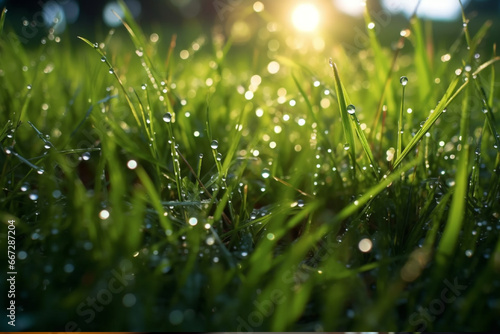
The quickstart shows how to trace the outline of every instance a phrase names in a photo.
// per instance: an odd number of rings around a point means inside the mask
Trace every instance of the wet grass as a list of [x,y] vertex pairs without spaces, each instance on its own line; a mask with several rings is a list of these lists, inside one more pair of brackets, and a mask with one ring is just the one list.
[[[373,29],[367,29],[370,48],[350,55],[340,46],[328,51],[303,53],[287,45],[282,31],[262,33],[253,44],[240,47],[216,32],[198,38],[185,48],[177,47],[175,36],[147,36],[126,11],[124,26],[128,36],[113,32],[96,42],[82,35],[76,48],[50,34],[38,48],[26,48],[9,34],[4,11],[0,20],[0,215],[3,223],[16,220],[17,330],[174,330],[199,331],[374,330],[412,331],[431,330],[491,330],[499,327],[500,213],[498,89],[495,73],[496,53],[494,46],[480,44],[490,25],[469,33],[466,16],[457,26],[457,40],[434,45],[433,54],[419,19],[414,17],[393,50],[381,46]],[[280,49],[266,50],[269,40],[279,43]]]

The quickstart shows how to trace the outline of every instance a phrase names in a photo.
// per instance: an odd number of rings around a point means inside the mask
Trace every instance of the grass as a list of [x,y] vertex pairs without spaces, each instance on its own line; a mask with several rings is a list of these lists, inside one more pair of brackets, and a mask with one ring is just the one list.
[[[393,331],[452,330],[484,331],[499,328],[500,212],[498,93],[495,66],[498,59],[494,45],[481,45],[490,24],[473,33],[458,23],[456,40],[431,44],[418,17],[411,18],[405,36],[399,37],[395,51],[381,45],[374,30],[368,28],[369,48],[353,55],[337,45],[332,51],[302,53],[286,44],[282,32],[267,32],[244,47],[216,32],[188,42],[181,36],[160,36],[160,43],[149,37],[125,9],[124,28],[93,41],[89,35],[70,41],[49,35],[41,45],[30,49],[16,40],[5,22],[5,10],[0,20],[0,186],[0,214],[2,222],[16,220],[16,280],[17,330],[205,331],[315,331],[384,329]],[[271,38],[281,44],[277,52],[264,49]],[[240,19],[267,20],[246,10]],[[267,65],[274,60],[282,66],[272,75]],[[364,20],[372,22],[368,10]]]

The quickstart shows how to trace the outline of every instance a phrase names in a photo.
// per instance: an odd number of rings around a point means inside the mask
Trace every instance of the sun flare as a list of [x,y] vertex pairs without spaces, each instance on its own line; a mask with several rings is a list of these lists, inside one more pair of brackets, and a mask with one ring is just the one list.
[[306,32],[310,32],[316,29],[319,24],[320,19],[320,15],[317,7],[311,4],[300,4],[294,9],[292,16],[292,21],[296,29]]

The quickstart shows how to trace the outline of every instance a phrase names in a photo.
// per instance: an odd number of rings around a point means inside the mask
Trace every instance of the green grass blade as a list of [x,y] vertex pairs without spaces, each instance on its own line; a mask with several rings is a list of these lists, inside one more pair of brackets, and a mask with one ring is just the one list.
[[[142,65],[147,74],[150,81],[154,88],[158,91],[162,88],[157,84],[162,81],[161,80],[154,69],[153,63],[147,53],[146,40],[142,31],[134,19],[132,14],[123,0],[119,0],[120,7],[122,8],[124,15],[125,21],[118,16],[131,37],[132,40],[136,48],[136,54],[143,60]],[[170,102],[166,99],[168,104]]]
[[[383,104],[386,103],[389,107],[390,110],[395,109],[395,97],[394,90],[390,89],[391,77],[398,57],[401,49],[404,44],[404,38],[400,39],[391,62],[377,37],[377,29],[383,29],[385,23],[383,19],[379,17],[380,21],[374,22],[370,14],[368,6],[365,6],[364,15],[364,19],[366,31],[368,38],[370,49],[373,54],[374,68],[376,74],[370,80],[376,91],[379,92],[377,96],[381,96],[377,110],[377,117],[374,118],[375,122],[372,128],[374,133]],[[367,28],[374,24],[375,24],[375,28]]]
[[308,74],[309,76],[313,77],[317,77],[317,75],[307,66],[306,66],[302,63],[298,63],[296,62],[292,59],[288,57],[280,55],[275,55],[275,59],[279,61],[280,64],[286,65],[296,69],[301,70]]
[[32,98],[32,95],[29,91],[26,95],[25,99],[18,117],[15,119],[14,124],[19,124],[19,122],[22,122],[30,104],[30,102]]
[[124,22],[118,14],[118,18],[122,21],[122,24],[125,23],[124,25],[126,29],[129,33],[136,47],[143,47],[145,44],[144,34],[142,32],[141,28],[137,24],[133,17],[133,16],[125,2],[122,0],[117,0],[123,12],[124,16],[126,22]]
[[[310,116],[313,120],[319,127],[322,123],[323,122],[319,122],[318,118],[314,112],[313,107],[309,98],[304,89],[294,74],[292,74],[292,77],[296,86],[299,91],[305,102]],[[323,137],[328,147],[333,147],[329,138],[325,133],[325,131],[319,131],[320,133]]]
[[136,109],[132,102],[122,81],[105,55],[99,47],[95,44],[91,42],[87,39],[80,36],[78,38],[96,50],[96,51],[106,63],[118,82],[120,87],[122,90],[135,120],[138,126],[143,130],[145,129],[146,125],[141,123]]
[[472,43],[471,47],[469,51],[470,56],[471,56],[475,55],[478,47],[483,40],[486,36],[489,30],[492,26],[493,25],[492,21],[488,20],[483,25],[472,39],[471,43]]
[[4,143],[3,142],[7,136],[8,132],[9,132],[12,130],[13,126],[12,122],[9,119],[4,125],[1,131],[0,132],[0,143]]
[[[495,88],[496,82],[496,74],[495,67],[491,67],[490,86],[490,90],[489,88],[490,93],[489,100],[488,98],[488,103],[490,106],[493,105]],[[496,58],[496,43],[493,48],[493,58]]]
[[356,166],[355,143],[354,139],[352,126],[348,111],[343,87],[337,67],[335,63],[330,59],[330,65],[333,69],[335,84],[335,88],[341,116],[342,125],[344,130],[345,140],[349,148],[349,153],[351,161],[353,168],[353,177],[355,177]]
[[161,225],[166,231],[172,231],[172,226],[169,220],[165,214],[165,210],[164,209],[158,192],[155,186],[145,171],[142,167],[137,167],[137,174],[142,184],[145,188],[147,193],[151,200],[151,204],[156,211]]
[[31,168],[41,173],[45,172],[44,171],[43,168],[40,167],[35,165],[25,158],[16,152],[14,151],[10,151],[10,155],[11,154],[21,161],[21,162],[25,164]]
[[426,42],[421,22],[416,16],[412,20],[412,27],[414,39],[415,55],[415,66],[418,79],[417,87],[418,87],[420,99],[422,101],[426,101],[430,95],[432,88],[431,68],[429,62]]
[[231,164],[233,162],[233,158],[236,154],[237,149],[241,139],[243,126],[244,128],[246,123],[245,119],[250,110],[249,105],[246,105],[245,109],[241,112],[240,117],[234,127],[233,134],[232,132],[231,138],[233,138],[230,146],[228,150],[225,155],[224,161],[221,168],[222,170],[222,177],[227,177],[228,172]]
[[78,132],[90,116],[92,111],[94,108],[94,106],[103,103],[105,103],[112,99],[117,97],[119,95],[115,95],[109,96],[108,94],[108,96],[98,101],[94,104],[91,105],[88,109],[84,117],[72,132],[71,135],[72,136],[73,136],[78,133]]
[[145,214],[146,210],[147,197],[144,190],[140,189],[141,190],[137,190],[132,199],[131,205],[132,211],[131,209],[130,217],[127,228],[123,230],[122,237],[124,241],[125,247],[128,249],[139,249],[142,236],[140,233],[131,233],[131,231],[138,231],[141,229]]
[[[401,154],[396,160],[394,164],[395,169],[403,160],[416,146],[425,134],[429,131],[432,126],[438,119],[446,108],[458,95],[468,84],[471,80],[467,81],[463,84],[455,91],[455,89],[460,81],[460,77],[458,75],[451,83],[445,93],[441,100],[434,111],[425,122],[423,125],[408,144]],[[500,57],[495,57],[478,67],[478,68],[473,74],[472,72],[472,77],[476,76],[489,66],[500,60]]]
[[456,77],[452,82],[448,88],[445,94],[437,106],[434,111],[428,118],[420,129],[397,158],[394,164],[394,168],[400,165],[402,161],[416,146],[422,138],[430,129],[437,120],[441,115],[443,111],[454,99],[457,95],[468,83],[463,84],[456,92],[455,89],[460,81],[460,77]]
[[[401,155],[396,160],[394,164],[395,169],[409,153],[409,152],[413,150],[425,134],[429,131],[432,126],[437,120],[441,115],[443,111],[458,95],[468,84],[470,80],[461,85],[456,91],[454,91],[461,79],[458,75],[452,82],[434,111],[425,122],[421,128],[406,147],[403,151]],[[496,57],[481,65],[473,74],[472,72],[472,77],[475,77],[485,69],[500,60],[500,57]]]
[[[468,189],[469,159],[469,141],[468,143],[470,116],[470,86],[468,86],[463,99],[460,130],[460,134],[462,139],[462,146],[457,164],[457,171],[455,179],[455,188],[446,225],[438,249],[437,264],[439,269],[444,271],[449,262],[452,258],[454,250],[458,241],[458,237],[461,230],[462,224],[466,215],[466,202]],[[471,80],[470,75],[467,79]]]
[[435,207],[430,216],[432,220],[432,224],[431,227],[426,235],[424,246],[425,249],[432,250],[435,244],[440,228],[440,222],[441,222],[446,210],[446,208],[449,204],[449,201],[452,195],[454,190],[450,189],[443,197],[440,201],[438,205]]
[[0,16],[0,35],[2,35],[5,22],[5,21],[7,10],[8,9],[4,8],[3,9]]
[[380,181],[375,185],[367,190],[364,194],[355,201],[344,208],[331,219],[309,234],[302,237],[295,245],[293,249],[293,256],[291,256],[283,263],[283,268],[289,268],[293,266],[293,261],[297,261],[302,258],[305,253],[322,237],[332,229],[355,213],[390,185],[401,177],[401,173],[405,172],[412,168],[422,160],[421,155],[406,164],[399,171],[391,173]]
[[46,144],[53,148],[55,148],[55,146],[46,138],[42,132],[38,130],[32,122],[28,121],[27,123],[32,127],[37,134],[40,139]]
[[379,175],[378,164],[375,159],[374,157],[370,146],[364,132],[361,127],[360,122],[356,114],[352,114],[352,119],[353,117],[356,133],[361,143],[361,145],[363,149],[369,160],[370,165],[374,173],[377,180],[379,179]]
[[[474,80],[476,90],[477,90],[482,100],[483,106],[483,111],[486,115],[486,120],[490,130],[493,135],[494,140],[496,149],[500,154],[500,135],[496,128],[496,122],[494,117],[493,110],[491,106],[493,93],[494,92],[493,87],[491,91],[490,97],[487,97],[485,92],[483,88],[479,84],[478,80]],[[494,67],[492,67],[493,70],[492,75],[494,78]]]
[[397,146],[396,157],[400,156],[402,152],[402,146],[404,127],[403,117],[404,113],[403,112],[404,108],[405,90],[408,80],[406,77],[402,77],[400,81],[401,81],[402,87],[402,92],[401,103],[398,120]]
[[401,173],[408,171],[420,162],[421,158],[417,157],[402,167],[400,171],[392,173],[385,177],[376,185],[372,187],[368,190],[359,198],[354,202],[345,208],[335,217],[335,221],[340,221],[346,219],[357,211],[364,205],[368,203],[371,199],[379,194],[383,190],[400,177],[401,177]]

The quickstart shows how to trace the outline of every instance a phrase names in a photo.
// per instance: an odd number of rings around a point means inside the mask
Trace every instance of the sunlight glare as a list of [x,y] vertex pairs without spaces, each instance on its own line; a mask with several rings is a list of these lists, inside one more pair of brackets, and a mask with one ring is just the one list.
[[344,13],[349,15],[351,16],[358,17],[362,15],[365,9],[366,4],[364,0],[335,0],[334,2],[337,9]]
[[[461,14],[460,2],[453,0],[442,0],[438,1],[432,0],[421,0],[417,13],[419,17],[427,19],[442,21],[451,21],[459,19]],[[420,0],[397,1],[391,0],[382,0],[382,6],[392,14],[402,13],[409,18],[413,13]],[[469,4],[470,0],[462,0],[462,4],[464,7]]]
[[292,16],[292,21],[296,29],[306,32],[310,32],[316,29],[320,21],[320,17],[318,9],[312,4],[300,4],[294,9]]

